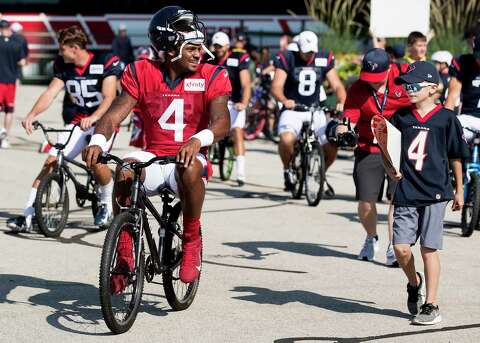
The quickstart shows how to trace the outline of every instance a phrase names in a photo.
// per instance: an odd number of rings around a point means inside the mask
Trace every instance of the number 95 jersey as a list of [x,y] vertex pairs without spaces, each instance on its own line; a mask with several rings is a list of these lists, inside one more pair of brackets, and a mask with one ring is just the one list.
[[293,100],[297,103],[309,106],[319,103],[320,89],[327,73],[334,68],[334,57],[332,53],[326,49],[322,49],[312,56],[309,61],[305,61],[300,58],[299,53],[286,50],[276,55],[274,66],[283,70],[287,73],[287,78],[284,87],[284,93],[287,98]]
[[[231,86],[227,70],[222,67],[208,64],[200,64],[195,73],[173,80],[169,80],[165,66],[158,61],[142,60],[129,64],[122,75],[121,83],[123,90],[137,101],[136,106],[144,123],[146,143],[146,151],[158,156],[175,156],[182,145],[196,133],[208,127],[210,120],[210,103],[216,98],[223,95],[229,95],[231,91]],[[202,152],[206,152],[205,148]]]
[[104,79],[110,76],[120,77],[122,71],[120,66],[120,62],[118,57],[112,54],[106,53],[95,53],[89,52],[89,58],[86,64],[81,68],[77,67],[73,64],[69,63],[65,63],[62,57],[58,56],[54,64],[54,77],[61,79],[65,84],[65,90],[70,96],[75,106],[75,117],[71,123],[76,123],[82,118],[87,117],[97,110],[103,100],[102,91],[102,84]]

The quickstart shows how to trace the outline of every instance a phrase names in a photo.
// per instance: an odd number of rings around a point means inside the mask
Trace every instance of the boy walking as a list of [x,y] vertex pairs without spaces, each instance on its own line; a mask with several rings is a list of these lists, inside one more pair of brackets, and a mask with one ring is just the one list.
[[[408,296],[407,306],[409,311],[414,316],[412,323],[422,325],[438,324],[442,320],[437,302],[437,294],[440,272],[440,262],[437,250],[442,249],[443,220],[447,202],[453,200],[452,210],[459,211],[463,205],[462,161],[467,148],[463,137],[461,125],[453,112],[435,104],[436,93],[440,77],[434,66],[426,62],[418,61],[409,66],[407,73],[396,78],[396,84],[403,84],[413,106],[403,108],[396,112],[390,121],[402,132],[402,143],[400,172],[388,171],[391,177],[399,181],[394,196],[393,244],[396,257],[408,280],[407,288]],[[416,271],[411,247],[419,238],[425,275]],[[449,175],[449,162],[454,174],[456,187],[454,196]]]

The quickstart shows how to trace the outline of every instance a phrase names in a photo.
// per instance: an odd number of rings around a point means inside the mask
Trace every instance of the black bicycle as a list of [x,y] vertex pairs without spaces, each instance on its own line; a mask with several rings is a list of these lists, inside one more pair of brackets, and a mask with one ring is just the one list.
[[[98,210],[100,202],[98,195],[98,185],[91,171],[84,165],[74,160],[65,157],[63,151],[70,140],[74,131],[79,125],[75,125],[72,129],[61,129],[45,128],[40,122],[36,121],[32,123],[34,129],[41,129],[50,145],[57,149],[57,159],[53,171],[42,179],[38,188],[34,205],[36,221],[42,233],[47,237],[58,237],[64,229],[68,220],[69,210],[69,196],[67,184],[70,179],[73,183],[75,188],[75,195],[76,201],[79,207],[83,207],[87,201],[91,201],[91,209],[94,217]],[[65,143],[54,143],[50,141],[48,133],[61,133],[63,132],[70,132],[69,137]],[[75,174],[71,169],[69,164],[79,168],[86,173],[87,177],[85,183],[80,182]]]
[[[107,153],[102,153],[100,160],[101,164],[111,161],[123,167],[134,171],[134,178],[131,190],[131,205],[115,217],[107,232],[103,247],[100,267],[99,284],[101,306],[104,319],[110,330],[117,334],[125,332],[132,326],[138,313],[143,291],[144,277],[148,282],[152,282],[155,275],[161,274],[163,279],[163,288],[168,302],[173,310],[185,310],[192,304],[198,288],[199,279],[186,285],[179,278],[179,272],[182,255],[182,238],[183,226],[181,222],[181,202],[174,203],[175,195],[170,189],[165,188],[160,191],[160,196],[163,204],[161,215],[156,209],[144,192],[140,178],[142,170],[154,163],[164,164],[175,163],[175,157],[156,157],[147,162],[139,162],[125,163],[122,159]],[[128,248],[134,260],[128,268],[123,267],[121,259],[117,260],[118,250]],[[153,237],[149,223],[147,213],[151,214],[158,224],[158,231],[159,241],[157,245]],[[116,276],[122,276],[125,281],[124,289],[118,292],[112,291],[112,279]],[[119,238],[125,231],[132,240],[125,246],[125,241],[119,246]],[[147,241],[149,254],[145,262],[144,236]]]
[[218,142],[213,144],[209,147],[208,154],[208,158],[211,163],[219,166],[219,172],[221,180],[225,181],[229,180],[232,174],[235,160],[233,140],[228,136]]
[[320,144],[313,128],[313,115],[319,109],[315,106],[311,107],[303,105],[297,104],[293,110],[303,112],[310,112],[311,115],[310,120],[304,122],[299,136],[294,147],[294,156],[290,164],[290,170],[294,173],[291,181],[293,185],[291,191],[293,198],[298,199],[302,197],[304,187],[307,203],[311,206],[317,206],[321,199],[323,194],[325,179],[325,172],[326,170],[324,152]]

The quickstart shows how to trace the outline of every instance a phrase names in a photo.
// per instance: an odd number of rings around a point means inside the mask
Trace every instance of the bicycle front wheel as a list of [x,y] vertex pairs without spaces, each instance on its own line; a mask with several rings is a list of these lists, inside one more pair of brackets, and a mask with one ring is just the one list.
[[321,199],[323,194],[324,189],[325,177],[325,161],[323,149],[318,142],[314,142],[312,146],[312,151],[306,155],[306,161],[305,188],[306,198],[309,206],[317,206]]
[[37,191],[34,208],[35,210],[35,215],[40,229],[46,237],[58,237],[65,228],[69,212],[69,198],[67,186],[64,181],[61,175],[56,173],[51,173],[43,178]]
[[144,280],[144,249],[140,247],[141,239],[138,235],[138,230],[135,230],[136,223],[135,218],[130,212],[124,212],[115,217],[107,232],[104,243],[102,252],[99,277],[99,285],[100,299],[103,316],[107,325],[112,332],[118,334],[128,331],[135,321],[140,305],[143,290]]
[[[181,238],[174,234],[171,230],[166,231],[165,244],[165,257],[166,265],[170,267],[163,273],[163,286],[167,300],[172,309],[178,311],[187,309],[192,303],[197,292],[200,278],[200,276],[193,282],[186,284],[181,281],[179,277],[180,264],[182,255],[182,242]],[[181,211],[181,204],[180,202],[175,205],[169,218],[170,225],[175,225],[177,232],[181,234],[183,231],[183,227]]]

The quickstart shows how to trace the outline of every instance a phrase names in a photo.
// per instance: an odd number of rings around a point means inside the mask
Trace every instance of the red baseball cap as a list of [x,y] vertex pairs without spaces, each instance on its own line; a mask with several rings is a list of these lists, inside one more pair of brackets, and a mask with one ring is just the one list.
[[387,75],[389,68],[390,64],[390,60],[387,52],[383,49],[375,48],[368,51],[365,55],[362,62],[362,68],[360,74],[360,80],[367,82],[371,82],[375,83],[383,81]]

